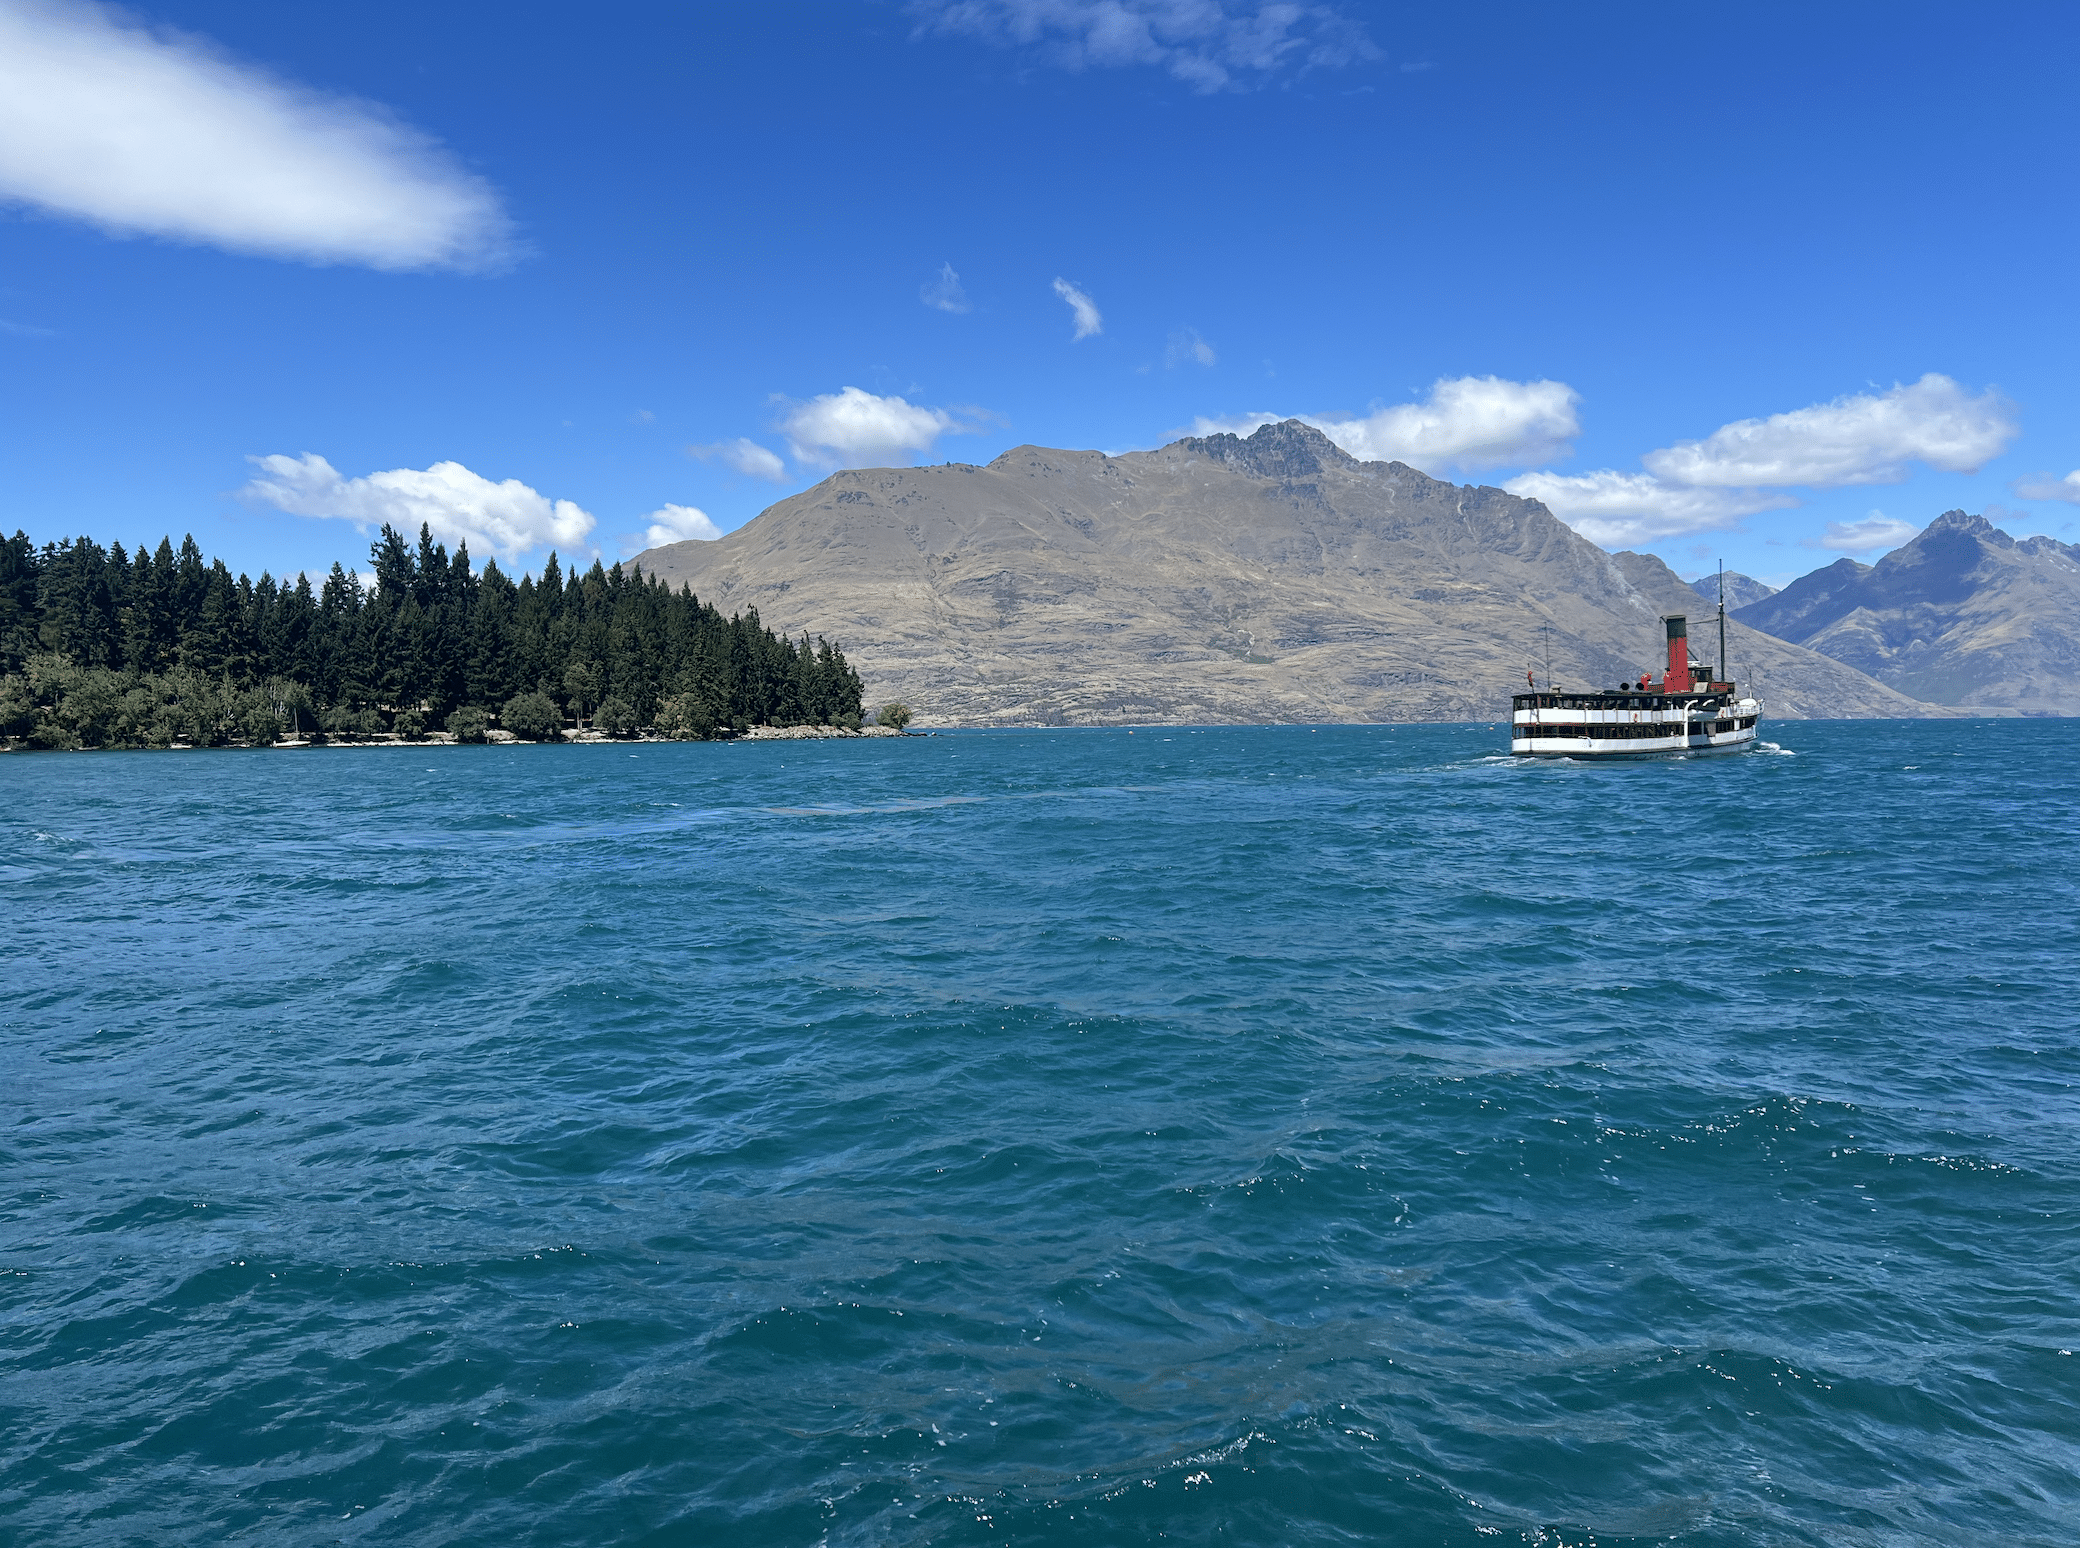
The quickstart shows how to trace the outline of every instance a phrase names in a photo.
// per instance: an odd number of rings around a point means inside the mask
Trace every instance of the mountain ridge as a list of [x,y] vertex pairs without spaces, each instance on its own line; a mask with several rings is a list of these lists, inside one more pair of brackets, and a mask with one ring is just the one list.
[[1968,710],[2051,715],[2080,715],[2080,548],[2043,536],[2015,539],[1981,516],[1953,509],[1937,517],[1917,536],[1870,565],[1846,558],[1794,581],[1779,594],[1736,610],[1739,621],[1843,662],[1912,696]]
[[1720,598],[1720,588],[1723,583],[1725,600],[1729,613],[1777,594],[1777,589],[1739,572],[1729,570],[1722,573],[1708,574],[1690,583],[1691,589],[1716,609]]
[[[1695,593],[1651,555],[1607,555],[1534,502],[1492,487],[1450,485],[1400,463],[1360,462],[1310,427],[1287,420],[1246,437],[1216,433],[1122,456],[1021,445],[982,465],[845,470],[773,506],[724,539],[648,549],[634,563],[729,610],[755,606],[769,627],[828,634],[857,662],[875,698],[905,698],[925,721],[946,724],[1447,720],[1493,719],[1534,663],[1581,687],[1611,684],[1661,662],[1661,614],[1700,611]],[[1779,715],[1940,715],[1835,661],[1734,624],[1735,664],[1754,668]]]

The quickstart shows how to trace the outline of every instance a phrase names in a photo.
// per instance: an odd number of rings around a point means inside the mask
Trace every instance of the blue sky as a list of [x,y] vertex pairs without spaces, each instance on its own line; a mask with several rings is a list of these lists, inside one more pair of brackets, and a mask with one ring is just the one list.
[[126,9],[0,0],[0,478],[6,527],[135,543],[185,531],[255,576],[365,556],[361,525],[395,515],[532,567],[549,547],[614,559],[660,535],[728,531],[842,463],[983,461],[1019,443],[1124,450],[1268,414],[1310,416],[1360,455],[1400,455],[1435,475],[1533,492],[1605,546],[1649,548],[1689,575],[1718,563],[1779,582],[1851,552],[1868,560],[1948,507],[1988,512],[2012,531],[2080,538],[2075,159],[2070,72],[2080,13],[2060,5],[1265,5],[1256,0],[973,0],[939,3],[280,6],[191,0]]

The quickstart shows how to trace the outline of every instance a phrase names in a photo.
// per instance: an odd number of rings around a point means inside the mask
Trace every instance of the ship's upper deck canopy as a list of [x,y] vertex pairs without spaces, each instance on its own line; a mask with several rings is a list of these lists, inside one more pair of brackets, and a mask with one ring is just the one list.
[[1519,693],[1513,696],[1513,709],[1632,710],[1658,710],[1683,705],[1718,707],[1732,698],[1731,691],[1701,689],[1671,693],[1659,688],[1626,688],[1554,692]]

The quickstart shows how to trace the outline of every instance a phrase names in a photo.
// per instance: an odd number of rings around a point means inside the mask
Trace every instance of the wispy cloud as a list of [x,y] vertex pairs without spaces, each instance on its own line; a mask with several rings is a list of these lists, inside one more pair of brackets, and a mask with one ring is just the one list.
[[8,336],[26,338],[45,338],[55,336],[54,330],[0,318],[0,333]]
[[1973,395],[1949,377],[1933,373],[1883,392],[1855,394],[1788,412],[1729,423],[1709,436],[1647,453],[1641,458],[1644,474],[1605,470],[1579,475],[1528,473],[1505,484],[1510,492],[1541,500],[1559,517],[1599,544],[1623,544],[1730,526],[1746,515],[1798,505],[1797,498],[1769,491],[1791,487],[1827,488],[1902,481],[1916,462],[1951,472],[1972,472],[2004,449],[2020,430],[2014,406],[1992,388]]
[[901,464],[932,447],[941,435],[975,432],[980,414],[914,405],[899,395],[879,396],[849,385],[837,393],[819,395],[803,402],[789,402],[780,426],[798,463],[827,466],[880,466]]
[[920,299],[924,305],[949,313],[962,314],[971,310],[971,305],[959,278],[951,263],[943,263],[938,277],[920,288]]
[[118,236],[149,235],[269,256],[388,269],[483,269],[505,261],[511,250],[510,226],[493,189],[432,140],[376,105],[323,94],[231,58],[203,39],[139,25],[123,13],[79,0],[0,0],[0,198],[88,222]]
[[1193,433],[1203,435],[1223,431],[1245,435],[1263,424],[1293,416],[1317,428],[1352,455],[1366,461],[1401,461],[1426,471],[1469,470],[1532,464],[1565,455],[1579,430],[1577,392],[1565,383],[1546,380],[1520,382],[1489,376],[1438,380],[1424,401],[1383,407],[1368,415],[1288,416],[1262,412],[1194,421]]
[[1091,296],[1074,283],[1057,276],[1052,283],[1053,291],[1071,308],[1075,326],[1072,342],[1103,333],[1103,317]]
[[722,537],[721,531],[705,513],[697,508],[668,503],[647,517],[646,541],[651,548],[688,540],[713,541]]
[[687,454],[704,462],[717,461],[739,473],[777,483],[789,482],[785,467],[780,457],[764,446],[747,438],[740,437],[735,440],[703,445],[688,445]]
[[346,479],[324,457],[306,453],[298,457],[273,455],[248,458],[262,473],[237,492],[243,499],[266,504],[291,515],[347,520],[367,531],[387,522],[410,534],[425,523],[436,538],[450,544],[467,543],[477,554],[492,553],[511,562],[530,551],[552,544],[571,549],[583,543],[596,524],[593,516],[569,500],[552,500],[514,478],[495,483],[452,461],[439,462],[424,470],[398,469]]
[[2019,498],[2034,500],[2048,500],[2080,505],[2080,468],[2060,478],[2047,472],[2015,479],[2010,487]]
[[1639,543],[1682,534],[1728,528],[1747,515],[1798,505],[1794,497],[1751,490],[1710,489],[1668,484],[1646,474],[1601,470],[1583,475],[1561,475],[1543,471],[1527,473],[1506,482],[1503,487],[1511,493],[1543,502],[1553,513],[1593,542],[1610,546]]
[[1172,332],[1166,346],[1164,361],[1167,370],[1188,363],[1211,368],[1218,362],[1215,350],[1195,329],[1183,328]]
[[1881,511],[1873,510],[1866,519],[1850,523],[1829,522],[1822,537],[1803,540],[1803,546],[1854,554],[1898,547],[1918,535],[1920,529],[1910,522],[1888,517]]
[[1064,70],[1158,67],[1199,93],[1252,89],[1315,69],[1339,68],[1382,57],[1360,23],[1342,7],[1313,0],[911,0],[907,10],[916,21],[916,34],[965,37],[996,46],[1020,49]]

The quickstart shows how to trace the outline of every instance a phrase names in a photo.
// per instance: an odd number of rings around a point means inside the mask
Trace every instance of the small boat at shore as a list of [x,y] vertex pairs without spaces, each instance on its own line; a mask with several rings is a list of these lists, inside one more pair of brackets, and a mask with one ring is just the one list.
[[1699,664],[1690,658],[1686,615],[1666,615],[1667,666],[1661,679],[1647,674],[1613,688],[1581,691],[1538,690],[1532,673],[1526,672],[1531,691],[1514,695],[1510,751],[1516,755],[1594,760],[1678,755],[1689,756],[1737,752],[1754,746],[1763,707],[1758,698],[1740,695],[1730,675],[1718,676],[1725,659],[1723,601],[1720,610],[1720,664]]

